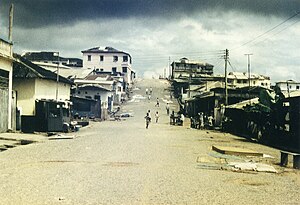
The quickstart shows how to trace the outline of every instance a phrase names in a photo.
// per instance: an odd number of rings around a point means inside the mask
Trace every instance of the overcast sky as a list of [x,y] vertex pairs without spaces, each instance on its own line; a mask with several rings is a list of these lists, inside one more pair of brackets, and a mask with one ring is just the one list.
[[300,9],[300,0],[294,0],[143,0],[4,0],[0,1],[0,37],[7,40],[8,14],[10,4],[14,2],[14,27],[13,31],[14,51],[20,53],[27,51],[59,51],[62,57],[82,57],[81,51],[90,48],[98,46],[110,46],[129,53],[133,56],[133,68],[140,75],[150,76],[160,74],[167,68],[170,56],[171,61],[186,57],[190,59],[205,61],[215,66],[215,73],[224,73],[224,67],[223,50],[229,49],[230,64],[229,71],[247,72],[247,58],[244,54],[251,53],[251,68],[252,72],[270,76],[272,81],[286,80],[291,79],[300,81],[299,67],[300,63],[300,15],[293,17]]

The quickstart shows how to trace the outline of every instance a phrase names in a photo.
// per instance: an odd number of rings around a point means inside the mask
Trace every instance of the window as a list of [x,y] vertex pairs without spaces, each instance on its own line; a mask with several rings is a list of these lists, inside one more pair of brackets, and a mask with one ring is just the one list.
[[247,80],[243,80],[242,83],[245,84],[247,83]]
[[128,62],[128,56],[123,56],[123,62]]
[[297,84],[296,89],[299,90],[300,86],[298,85]]
[[102,55],[100,55],[100,61],[104,61],[104,56]]
[[264,86],[264,83],[261,83],[261,86]]
[[91,61],[91,55],[86,56],[88,57],[88,61]]
[[117,72],[117,68],[116,67],[112,67],[112,73],[116,73]]
[[94,98],[96,100],[100,100],[101,99],[100,95],[95,95]]
[[237,80],[237,83],[242,83],[242,80]]
[[122,71],[123,73],[127,73],[127,67],[122,67]]
[[81,92],[79,91],[76,93],[81,94]]
[[60,106],[57,104],[53,103],[49,103],[49,117],[54,118],[60,117]]
[[256,83],[256,81],[253,81],[254,86]]
[[113,56],[113,62],[117,62],[118,60],[118,56]]

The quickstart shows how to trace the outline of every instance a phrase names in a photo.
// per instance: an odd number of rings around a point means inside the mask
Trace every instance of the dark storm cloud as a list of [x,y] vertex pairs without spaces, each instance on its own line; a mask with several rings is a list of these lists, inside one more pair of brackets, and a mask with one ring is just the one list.
[[2,16],[8,8],[10,3],[15,3],[15,25],[21,27],[33,28],[38,27],[46,27],[50,25],[61,24],[73,24],[79,21],[112,18],[122,19],[125,18],[149,18],[154,17],[175,19],[175,17],[187,16],[207,11],[215,11],[221,13],[231,11],[235,11],[244,13],[253,13],[259,15],[263,15],[290,16],[300,9],[300,0],[11,0],[3,3],[1,8]]

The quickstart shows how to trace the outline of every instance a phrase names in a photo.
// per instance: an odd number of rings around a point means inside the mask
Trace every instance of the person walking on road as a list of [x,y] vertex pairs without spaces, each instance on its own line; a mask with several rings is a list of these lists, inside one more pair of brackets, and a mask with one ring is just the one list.
[[146,88],[146,95],[148,95],[148,88]]
[[149,112],[147,112],[145,118],[144,116],[146,123],[146,128],[147,130],[151,121],[151,117],[149,116]]
[[151,86],[150,89],[150,94],[152,95],[153,90]]
[[159,116],[158,112],[158,110],[155,114],[156,123],[158,123]]
[[147,112],[150,119],[150,123],[151,121],[151,113],[149,109],[148,112]]
[[199,129],[204,129],[204,116],[202,112],[200,112],[199,114],[198,112],[199,118]]
[[156,101],[157,101],[155,107],[159,107],[159,98],[157,98]]
[[169,117],[169,110],[170,106],[169,108],[169,103],[167,103],[166,108],[167,114]]

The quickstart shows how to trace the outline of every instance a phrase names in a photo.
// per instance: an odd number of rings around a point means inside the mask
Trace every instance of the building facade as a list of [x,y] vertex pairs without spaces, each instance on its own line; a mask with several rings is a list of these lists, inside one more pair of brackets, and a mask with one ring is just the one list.
[[300,89],[300,82],[298,82],[291,80],[286,80],[288,81],[284,81],[276,82],[276,86],[280,88],[282,92],[283,91],[299,91]]
[[174,79],[179,78],[198,77],[201,75],[209,75],[209,76],[213,75],[213,65],[203,62],[196,61],[190,60],[186,58],[183,58],[178,61],[174,61],[171,65],[172,69],[171,78]]
[[121,51],[118,50],[111,47],[97,47],[93,48],[82,51],[83,55],[83,68],[89,69],[97,71],[103,71],[110,72],[113,74],[118,72],[122,74],[126,83],[131,84],[135,76],[135,74],[133,70],[132,69],[132,59],[131,55],[125,52]]
[[0,39],[0,132],[5,132],[9,130],[13,129],[14,125],[13,114],[13,105],[12,84],[12,64],[13,60],[12,53],[12,44],[4,40]]
[[236,72],[229,72],[227,78],[228,86],[235,88],[240,88],[250,86],[250,87],[254,87],[258,86],[259,87],[270,88],[271,84],[270,79],[270,77],[262,75],[256,74],[254,74],[254,73],[250,75],[250,83],[248,73]]

